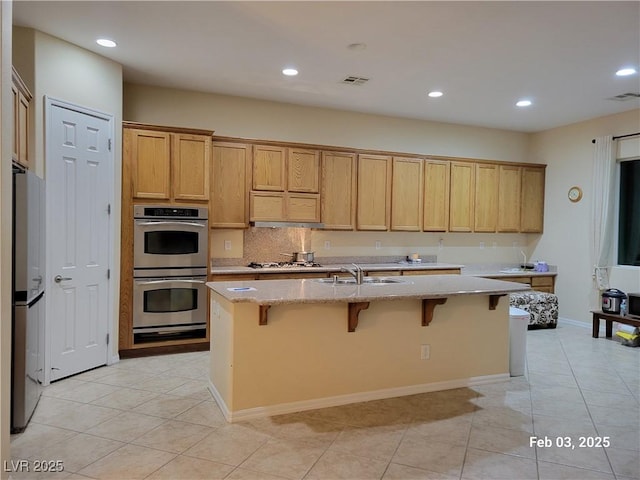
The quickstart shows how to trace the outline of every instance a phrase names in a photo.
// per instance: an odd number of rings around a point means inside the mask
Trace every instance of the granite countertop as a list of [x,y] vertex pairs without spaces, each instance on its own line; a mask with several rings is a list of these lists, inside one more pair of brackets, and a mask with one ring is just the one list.
[[[245,266],[216,266],[211,268],[210,272],[215,275],[234,274],[243,274],[296,273],[313,272],[321,273],[340,272],[343,267],[351,268],[354,266],[348,262],[344,264],[329,264],[318,267],[293,267],[271,268],[253,268]],[[428,262],[422,263],[397,262],[395,263],[386,263],[358,264],[365,272],[378,271],[423,270],[435,270],[460,269],[464,265],[443,263],[432,263]]]
[[519,269],[513,265],[497,264],[470,264],[464,266],[461,271],[462,276],[463,275],[482,277],[489,277],[487,276],[504,278],[530,276],[557,276],[557,267],[554,265],[549,265],[549,271],[545,272],[539,272],[532,269]]
[[[386,300],[421,299],[440,298],[462,295],[499,295],[519,291],[525,291],[530,289],[528,285],[506,281],[453,274],[455,275],[435,275],[413,276],[402,279],[402,283],[363,285],[348,284],[335,286],[331,283],[321,283],[316,279],[208,282],[207,286],[231,302],[244,302],[268,305],[306,303],[363,302]],[[396,281],[399,277],[393,277]]]

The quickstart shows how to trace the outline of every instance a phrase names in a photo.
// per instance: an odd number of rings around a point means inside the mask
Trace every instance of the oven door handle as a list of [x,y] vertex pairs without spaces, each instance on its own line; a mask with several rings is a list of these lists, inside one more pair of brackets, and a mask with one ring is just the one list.
[[136,224],[140,226],[151,226],[166,225],[189,226],[204,228],[207,226],[203,223],[187,222],[179,221],[148,221],[144,222],[137,222]]
[[204,284],[207,282],[200,280],[177,279],[162,279],[164,280],[141,281],[135,281],[139,285],[149,285],[153,284],[172,283],[176,283],[199,284]]

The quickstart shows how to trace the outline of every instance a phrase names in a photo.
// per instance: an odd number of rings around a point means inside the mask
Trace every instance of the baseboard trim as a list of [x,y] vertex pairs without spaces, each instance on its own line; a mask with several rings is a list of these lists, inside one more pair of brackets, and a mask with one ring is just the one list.
[[227,421],[231,423],[239,421],[260,418],[309,410],[331,407],[354,403],[439,391],[507,381],[511,378],[509,373],[504,373],[439,382],[386,389],[314,399],[279,404],[265,407],[257,407],[231,412],[214,385],[209,380],[209,389]]

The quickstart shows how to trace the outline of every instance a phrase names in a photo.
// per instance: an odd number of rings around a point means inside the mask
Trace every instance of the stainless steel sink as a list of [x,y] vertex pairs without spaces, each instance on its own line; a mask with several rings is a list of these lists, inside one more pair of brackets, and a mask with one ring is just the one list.
[[[409,281],[402,279],[398,278],[386,277],[364,277],[362,285],[383,285],[405,283],[409,283]],[[356,278],[339,278],[334,280],[333,278],[321,278],[314,280],[317,282],[330,285],[357,285]]]

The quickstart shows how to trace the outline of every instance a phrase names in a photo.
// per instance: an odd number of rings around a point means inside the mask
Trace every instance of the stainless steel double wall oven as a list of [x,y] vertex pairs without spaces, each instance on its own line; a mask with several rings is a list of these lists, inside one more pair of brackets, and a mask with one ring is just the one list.
[[134,343],[139,343],[180,338],[202,338],[206,337],[207,294],[206,285],[208,258],[208,212],[206,207],[134,205],[134,254],[133,321]]

